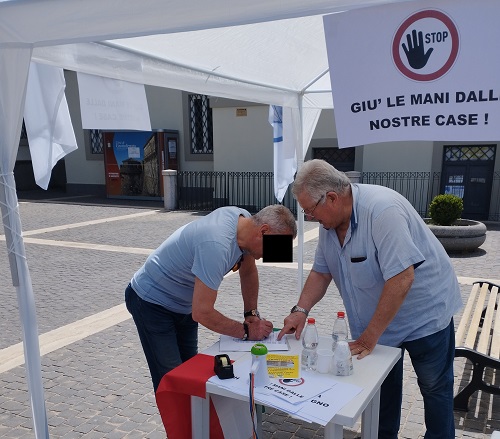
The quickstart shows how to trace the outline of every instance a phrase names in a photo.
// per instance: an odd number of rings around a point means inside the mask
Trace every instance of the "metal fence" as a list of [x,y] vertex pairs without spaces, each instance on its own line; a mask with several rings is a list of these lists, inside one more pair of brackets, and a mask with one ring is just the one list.
[[[177,197],[179,210],[212,210],[222,206],[233,205],[245,208],[251,213],[255,213],[266,206],[277,203],[274,192],[273,172],[227,172],[193,171],[179,171],[177,175]],[[297,204],[289,189],[285,195],[282,203],[295,214],[297,213]]]
[[439,194],[441,173],[437,172],[366,172],[361,174],[361,183],[374,184],[384,186],[392,189],[406,197],[422,217],[427,217],[429,204],[435,196]]
[[[177,175],[178,210],[193,210],[210,211],[222,206],[233,205],[245,208],[253,214],[268,205],[277,203],[274,193],[273,172],[221,172],[199,171],[179,171]],[[375,184],[391,188],[406,197],[422,217],[428,217],[428,208],[433,197],[439,194],[441,173],[437,172],[366,172],[361,174],[360,179],[361,183]],[[500,173],[495,172],[492,184],[492,198],[488,220],[495,221],[500,221]],[[286,193],[282,203],[297,215],[297,204],[289,188]]]

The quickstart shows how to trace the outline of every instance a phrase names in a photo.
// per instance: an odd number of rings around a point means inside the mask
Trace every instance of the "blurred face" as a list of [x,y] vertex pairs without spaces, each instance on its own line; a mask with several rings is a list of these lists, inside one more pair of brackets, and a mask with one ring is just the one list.
[[250,244],[246,250],[256,260],[262,259],[263,253],[263,235],[270,232],[269,225],[265,224],[255,229],[252,235],[252,239]]
[[[280,235],[283,233],[275,233],[266,223],[260,227],[259,232],[255,237],[252,247],[249,249],[249,253],[257,260],[262,258],[264,253],[264,244],[263,246],[264,237],[263,239],[264,234],[269,235]],[[286,234],[293,235],[292,230],[289,230]]]

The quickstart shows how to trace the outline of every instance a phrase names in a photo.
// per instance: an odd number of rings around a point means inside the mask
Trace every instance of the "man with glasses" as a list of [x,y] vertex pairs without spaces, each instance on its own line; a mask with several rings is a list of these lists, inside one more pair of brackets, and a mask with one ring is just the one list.
[[308,312],[325,294],[332,278],[340,292],[347,314],[353,340],[350,344],[351,353],[360,360],[372,352],[377,343],[401,348],[402,356],[382,385],[381,392],[379,426],[379,439],[397,439],[400,422],[402,397],[403,355],[406,349],[411,359],[423,398],[425,411],[426,439],[454,439],[453,390],[454,331],[453,316],[462,306],[459,285],[450,259],[442,246],[416,211],[404,197],[391,189],[375,185],[351,184],[347,176],[322,160],[312,160],[305,163],[296,175],[292,192],[308,217],[314,217],[321,225],[314,263],[297,304],[291,310],[278,337],[291,333],[300,339]]
[[314,211],[325,196],[326,195],[322,195],[318,200],[312,209],[308,210],[304,209],[302,209],[302,213],[308,218],[313,219],[314,217]]
[[[215,332],[246,340],[261,340],[270,334],[273,328],[272,322],[260,318],[257,308],[259,281],[255,261],[263,256],[263,235],[297,235],[296,219],[291,211],[282,205],[272,205],[264,208],[254,215],[243,209],[235,206],[222,207],[199,219],[181,227],[163,242],[147,259],[145,263],[134,275],[125,291],[126,306],[133,317],[151,374],[155,393],[164,374],[197,354],[198,323]],[[233,320],[218,312],[214,307],[219,287],[225,275],[231,271],[239,271],[244,310],[244,322]]]

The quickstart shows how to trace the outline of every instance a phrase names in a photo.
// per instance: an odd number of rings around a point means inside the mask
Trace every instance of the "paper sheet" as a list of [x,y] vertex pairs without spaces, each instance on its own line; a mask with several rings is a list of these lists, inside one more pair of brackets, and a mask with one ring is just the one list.
[[[220,352],[235,351],[244,351],[249,352],[253,345],[257,343],[257,341],[243,340],[225,335],[221,335],[219,348]],[[285,336],[278,342],[277,337],[278,332],[274,331],[269,335],[270,336],[259,342],[265,344],[269,351],[289,351],[289,345]]]
[[[324,426],[341,408],[355,397],[363,389],[357,386],[343,382],[330,374],[318,374],[303,371],[301,375],[307,385],[301,385],[302,379],[296,380],[286,380],[291,389],[295,388],[300,391],[279,393],[284,384],[275,379],[270,379],[270,384],[279,384],[279,386],[273,385],[254,388],[256,400],[265,405],[276,408],[290,414],[299,419],[309,422],[315,422]],[[212,377],[207,381],[240,395],[247,396],[249,391],[249,372],[251,363],[250,359],[234,362],[235,379],[220,380],[217,376]],[[291,381],[296,381],[297,386]]]

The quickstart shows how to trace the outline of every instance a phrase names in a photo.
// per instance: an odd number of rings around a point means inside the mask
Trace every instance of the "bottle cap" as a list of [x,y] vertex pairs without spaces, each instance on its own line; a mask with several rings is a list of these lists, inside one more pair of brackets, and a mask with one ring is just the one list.
[[307,321],[307,323],[312,324],[316,323],[315,322],[315,318],[308,318]]
[[337,317],[342,318],[346,317],[345,316],[345,312],[341,311],[337,312]]
[[268,350],[265,344],[260,343],[256,343],[251,349],[251,353],[254,355],[266,355],[268,352]]

